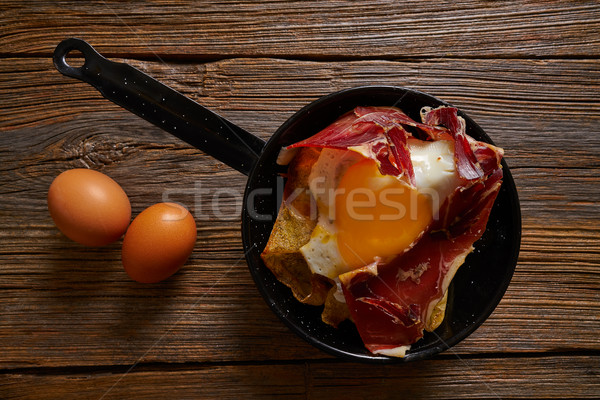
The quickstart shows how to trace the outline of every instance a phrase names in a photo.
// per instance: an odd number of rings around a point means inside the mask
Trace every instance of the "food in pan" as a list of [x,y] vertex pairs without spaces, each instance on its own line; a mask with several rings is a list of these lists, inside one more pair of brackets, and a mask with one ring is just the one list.
[[448,287],[454,275],[483,233],[493,204],[502,183],[502,149],[476,140],[466,134],[465,122],[454,107],[422,108],[420,124],[395,107],[358,107],[313,136],[282,149],[278,163],[289,164],[282,205],[262,257],[266,265],[282,283],[288,286],[299,301],[313,305],[323,305],[322,321],[335,326],[347,318],[353,321],[367,349],[376,354],[403,357],[410,346],[422,337],[424,330],[432,331],[439,326],[444,317]]

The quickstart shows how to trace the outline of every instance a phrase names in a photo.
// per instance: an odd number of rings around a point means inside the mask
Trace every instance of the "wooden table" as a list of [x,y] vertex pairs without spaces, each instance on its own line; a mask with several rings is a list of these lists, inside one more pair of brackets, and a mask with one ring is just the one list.
[[[245,398],[331,399],[358,398],[576,398],[600,396],[600,184],[600,4],[596,1],[488,1],[252,2],[168,1],[131,2],[27,1],[1,1],[0,14],[0,399]],[[508,291],[492,316],[472,335],[451,350],[425,361],[386,367],[348,363],[317,350],[289,331],[265,305],[246,268],[240,236],[239,199],[246,177],[108,101],[89,85],[64,77],[55,70],[50,57],[57,43],[68,37],[81,37],[112,60],[125,60],[266,140],[298,108],[327,93],[352,86],[375,84],[404,86],[426,91],[465,110],[504,150],[519,190],[523,216],[523,239],[518,266]],[[162,284],[142,285],[128,280],[120,263],[120,241],[104,248],[86,248],[66,239],[54,226],[46,207],[48,185],[61,171],[78,167],[97,169],[118,180],[128,194],[135,214],[168,196],[187,205],[198,221],[198,244],[184,269]],[[203,202],[194,198],[194,188],[207,189]]]

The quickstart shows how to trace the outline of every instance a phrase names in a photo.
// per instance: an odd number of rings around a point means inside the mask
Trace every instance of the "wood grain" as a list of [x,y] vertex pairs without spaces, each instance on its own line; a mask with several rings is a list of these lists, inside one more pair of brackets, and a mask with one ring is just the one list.
[[350,398],[357,399],[377,398],[382,399],[413,398],[426,399],[517,398],[595,398],[600,388],[598,377],[598,356],[554,356],[535,358],[439,359],[403,365],[385,366],[369,366],[331,361],[296,364],[283,363],[272,365],[201,365],[165,366],[140,366],[131,370],[103,371],[92,370],[40,375],[30,372],[10,372],[1,377],[0,389],[6,400],[17,399],[117,399],[126,398],[163,399],[166,392],[170,398],[261,399],[267,398],[323,400]]
[[201,2],[166,0],[130,4],[113,0],[86,4],[74,0],[51,2],[29,0],[9,3],[0,15],[0,54],[49,55],[60,40],[70,36],[80,37],[90,41],[107,54],[131,54],[137,57],[212,58],[239,56],[270,56],[314,59],[331,57],[370,58],[482,56],[487,57],[541,57],[598,56],[600,52],[600,5],[595,1],[527,1],[523,2],[462,0],[457,2],[448,0],[431,3],[413,0],[400,2],[377,0],[366,3],[347,1],[312,2],[292,1],[205,1]]

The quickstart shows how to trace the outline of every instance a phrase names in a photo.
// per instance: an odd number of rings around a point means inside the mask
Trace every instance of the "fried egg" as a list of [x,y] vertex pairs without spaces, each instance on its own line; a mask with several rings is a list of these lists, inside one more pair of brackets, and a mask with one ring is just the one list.
[[410,187],[404,180],[394,176],[381,174],[376,161],[361,154],[357,149],[341,150],[327,148],[323,149],[309,176],[309,188],[316,201],[318,212],[318,219],[309,241],[300,250],[312,272],[335,280],[340,274],[365,266],[379,259],[385,262],[411,248],[437,216],[440,207],[451,193],[459,186],[461,181],[455,168],[454,155],[454,143],[448,140],[424,141],[409,137],[408,146],[415,175],[416,188]]

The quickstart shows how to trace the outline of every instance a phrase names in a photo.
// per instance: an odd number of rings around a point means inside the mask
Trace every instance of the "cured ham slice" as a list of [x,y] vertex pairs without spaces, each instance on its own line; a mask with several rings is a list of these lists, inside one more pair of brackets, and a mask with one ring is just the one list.
[[483,182],[476,184],[465,190],[457,190],[443,208],[446,214],[451,214],[455,217],[450,219],[448,215],[440,215],[440,223],[423,236],[412,249],[385,265],[374,264],[340,275],[345,298],[354,321],[366,347],[373,353],[397,355],[397,351],[403,352],[407,347],[422,337],[435,306],[444,296],[452,278],[469,253],[473,250],[473,245],[483,234],[493,204],[501,184],[502,170],[498,169],[495,173]]
[[415,187],[415,176],[407,144],[408,137],[412,136],[404,127],[410,126],[418,129],[431,137],[450,137],[446,128],[419,123],[413,120],[397,108],[389,107],[357,107],[352,112],[348,113],[329,126],[310,138],[291,145],[288,149],[303,147],[321,147],[339,149],[347,149],[357,151],[364,155],[377,161],[381,173],[385,175],[391,175],[404,178],[411,187]]

